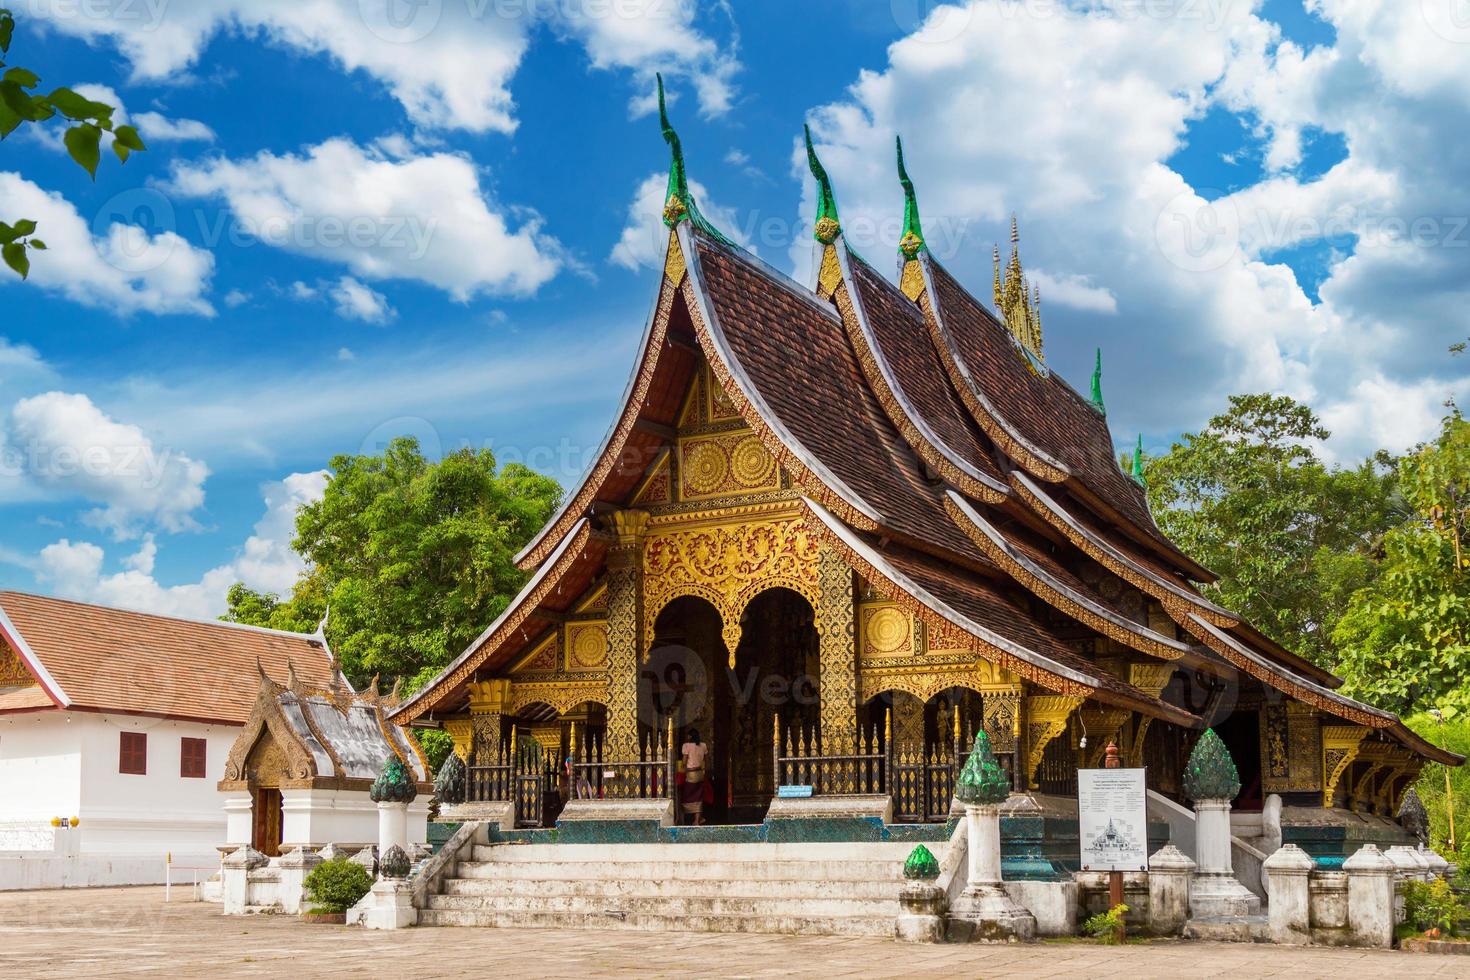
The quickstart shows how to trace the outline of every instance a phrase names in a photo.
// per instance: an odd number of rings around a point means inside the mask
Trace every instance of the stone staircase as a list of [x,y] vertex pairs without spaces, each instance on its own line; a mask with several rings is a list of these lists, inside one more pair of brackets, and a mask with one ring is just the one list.
[[502,927],[628,929],[891,937],[894,933],[903,860],[914,845],[882,843],[678,844],[474,844],[468,860],[461,859],[420,911],[419,925]]

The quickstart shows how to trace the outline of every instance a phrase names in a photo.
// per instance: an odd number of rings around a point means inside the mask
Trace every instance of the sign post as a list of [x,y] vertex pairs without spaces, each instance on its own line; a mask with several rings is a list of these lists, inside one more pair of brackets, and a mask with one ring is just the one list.
[[[1078,774],[1079,834],[1082,871],[1109,871],[1109,906],[1113,908],[1123,903],[1123,872],[1128,871],[1148,871],[1145,769],[1122,769],[1116,744],[1109,742],[1104,769],[1079,769]],[[1121,924],[1119,940],[1124,938]]]

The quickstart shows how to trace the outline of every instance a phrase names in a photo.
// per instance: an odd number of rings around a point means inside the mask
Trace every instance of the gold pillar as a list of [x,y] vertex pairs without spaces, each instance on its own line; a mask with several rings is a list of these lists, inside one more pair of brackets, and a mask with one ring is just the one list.
[[493,765],[499,762],[502,720],[510,702],[511,684],[509,679],[494,678],[469,684],[470,722],[474,761],[481,765]]
[[1362,742],[1368,731],[1366,727],[1351,725],[1330,725],[1322,727],[1323,771],[1323,807],[1332,808],[1338,783],[1356,759]]
[[841,557],[830,545],[822,544],[818,558],[820,605],[817,618],[820,625],[819,652],[820,677],[819,682],[821,736],[823,751],[828,754],[851,754],[855,749],[857,738],[857,688],[853,572]]
[[638,676],[641,658],[639,651],[643,611],[642,543],[649,516],[645,511],[627,510],[614,513],[611,517],[616,539],[608,554],[608,699],[604,756],[606,762],[625,763],[640,761],[638,718]]

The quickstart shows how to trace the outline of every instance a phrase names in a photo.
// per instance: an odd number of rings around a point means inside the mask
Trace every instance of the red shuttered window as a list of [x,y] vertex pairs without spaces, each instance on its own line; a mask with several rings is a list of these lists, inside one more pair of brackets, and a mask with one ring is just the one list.
[[204,778],[206,774],[207,740],[202,738],[182,737],[180,745],[180,776],[186,778]]
[[147,771],[147,734],[138,732],[121,732],[120,737],[119,772],[123,774],[145,775]]

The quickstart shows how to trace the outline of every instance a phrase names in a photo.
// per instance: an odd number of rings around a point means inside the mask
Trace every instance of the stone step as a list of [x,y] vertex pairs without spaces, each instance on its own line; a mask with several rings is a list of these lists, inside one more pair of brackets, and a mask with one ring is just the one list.
[[748,893],[771,898],[794,899],[840,898],[845,899],[895,899],[902,887],[901,881],[777,879],[735,881],[689,878],[612,878],[608,879],[518,876],[501,876],[445,879],[442,893],[453,895],[474,895],[507,899],[544,896],[589,895],[643,897],[735,894],[739,885]]
[[[807,843],[687,843],[629,844],[507,844],[474,845],[473,860],[512,863],[536,863],[551,860],[566,863],[586,862],[602,864],[677,861],[734,863],[738,862],[765,863],[776,861],[892,862],[901,865],[915,845],[911,843],[879,842],[813,842]],[[930,843],[930,847],[938,856],[944,846]]]
[[687,880],[704,879],[736,880],[877,881],[901,881],[903,862],[883,861],[770,860],[766,861],[705,861],[695,860],[627,861],[609,860],[604,862],[543,860],[510,862],[480,859],[477,847],[476,860],[459,862],[457,877],[468,878],[523,877],[543,879],[557,878],[606,880],[612,878],[669,879]]
[[637,913],[618,915],[601,913],[452,910],[429,908],[419,912],[419,926],[457,926],[503,928],[584,929],[616,929],[658,931],[758,933],[843,936],[893,937],[895,929],[894,917],[848,916],[833,917],[717,915],[673,916]]
[[896,896],[888,899],[863,899],[817,898],[785,899],[733,893],[720,895],[677,895],[665,896],[587,895],[524,897],[509,899],[497,896],[446,894],[429,896],[429,907],[434,910],[532,913],[566,913],[588,915],[616,913],[667,917],[677,919],[728,916],[763,918],[804,917],[811,918],[878,916],[892,922],[901,911]]

